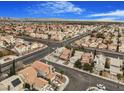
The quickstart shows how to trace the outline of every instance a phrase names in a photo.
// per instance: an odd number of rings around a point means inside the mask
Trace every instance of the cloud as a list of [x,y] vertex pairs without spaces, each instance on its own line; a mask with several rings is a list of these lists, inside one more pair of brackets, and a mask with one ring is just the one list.
[[88,15],[91,17],[96,17],[109,16],[116,16],[120,17],[124,16],[124,10],[115,10],[117,11],[113,11],[105,13],[99,13]]
[[69,13],[80,14],[86,10],[84,9],[80,9],[82,8],[78,7],[74,4],[70,2],[64,1],[54,1],[50,2],[46,2],[34,5],[35,6],[28,7],[28,12],[30,12],[32,14],[50,14],[48,15],[53,14],[60,14]]

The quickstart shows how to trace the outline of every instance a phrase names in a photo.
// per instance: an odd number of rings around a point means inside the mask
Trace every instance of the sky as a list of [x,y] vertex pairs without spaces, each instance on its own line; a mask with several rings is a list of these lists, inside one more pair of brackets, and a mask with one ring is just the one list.
[[0,1],[0,17],[25,18],[56,18],[69,19],[73,19],[90,20],[100,20],[107,21],[105,20],[112,21],[110,20],[124,21],[124,1],[4,1]]

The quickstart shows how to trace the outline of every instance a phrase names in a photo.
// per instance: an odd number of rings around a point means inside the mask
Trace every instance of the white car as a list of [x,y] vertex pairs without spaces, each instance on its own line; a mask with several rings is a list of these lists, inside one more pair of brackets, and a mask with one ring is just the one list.
[[102,84],[97,84],[97,86],[100,90],[101,89],[105,90],[107,88]]
[[97,87],[90,87],[85,91],[105,91],[101,89],[100,89]]

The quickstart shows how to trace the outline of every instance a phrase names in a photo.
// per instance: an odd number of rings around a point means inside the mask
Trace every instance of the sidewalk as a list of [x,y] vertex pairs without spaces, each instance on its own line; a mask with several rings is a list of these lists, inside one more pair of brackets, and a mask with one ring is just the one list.
[[61,64],[56,62],[50,61],[47,59],[45,59],[45,60],[56,64],[70,68],[74,70],[76,70],[90,75],[104,79],[110,81],[124,86],[124,83],[120,82],[117,80],[112,80],[112,79],[100,76],[93,73],[88,72],[77,68],[72,67],[67,65]]

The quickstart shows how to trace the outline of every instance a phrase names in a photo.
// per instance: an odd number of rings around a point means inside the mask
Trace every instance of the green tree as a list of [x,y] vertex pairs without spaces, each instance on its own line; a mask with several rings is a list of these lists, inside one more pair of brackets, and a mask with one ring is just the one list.
[[63,77],[64,71],[62,70],[60,71],[61,77],[60,76],[61,80]]
[[83,46],[81,47],[75,48],[75,50],[82,51],[84,51],[85,50]]
[[74,48],[72,51],[72,55],[70,56],[74,56],[75,52]]
[[81,69],[83,67],[81,62],[79,61],[81,60],[77,60],[74,65],[74,67]]
[[7,89],[8,87],[8,92],[10,89],[10,85],[8,85]]
[[64,32],[64,29],[61,28],[61,32]]
[[0,57],[4,56],[3,55],[3,54],[0,50]]
[[51,39],[51,34],[48,34],[48,39]]
[[96,37],[99,38],[103,38],[104,39],[105,38],[103,33],[97,33]]
[[[119,85],[119,81],[122,79],[122,75],[121,74],[117,74],[118,83]],[[119,86],[118,87],[119,89]]]
[[99,75],[102,76],[103,72],[104,71],[100,71]]
[[122,79],[122,75],[121,74],[117,74],[117,79],[120,80]]
[[83,67],[83,71],[84,70],[92,72],[93,68],[90,64],[86,63],[84,63]]
[[123,77],[124,75],[124,60],[123,62],[121,70],[123,71]]
[[27,82],[26,84],[25,82],[24,87],[30,89],[30,86]]
[[67,45],[66,44],[65,48],[70,49],[71,49],[71,47]]
[[52,83],[50,79],[48,79],[48,83],[51,84]]
[[95,62],[92,62],[91,65],[91,67],[94,67],[95,65],[94,66]]
[[109,70],[110,66],[110,60],[111,59],[107,58],[106,57],[105,68],[108,68]]

